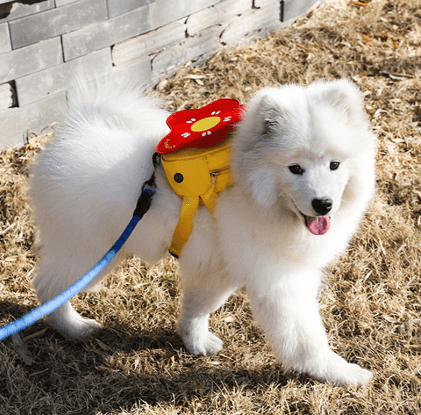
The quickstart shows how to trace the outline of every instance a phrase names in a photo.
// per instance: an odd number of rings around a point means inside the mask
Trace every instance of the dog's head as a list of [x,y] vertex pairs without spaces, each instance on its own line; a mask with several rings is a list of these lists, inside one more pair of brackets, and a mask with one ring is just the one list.
[[259,91],[249,102],[243,121],[238,125],[238,135],[234,145],[233,166],[234,178],[259,206],[268,209],[276,208],[282,206],[282,211],[288,211],[301,219],[310,232],[316,235],[323,235],[329,230],[331,219],[344,205],[344,199],[351,202],[356,196],[356,181],[361,182],[365,173],[368,180],[373,181],[373,157],[375,146],[375,137],[369,130],[362,104],[362,95],[355,85],[345,80],[329,82],[320,81],[305,87],[294,85],[287,85],[280,88],[269,88]]

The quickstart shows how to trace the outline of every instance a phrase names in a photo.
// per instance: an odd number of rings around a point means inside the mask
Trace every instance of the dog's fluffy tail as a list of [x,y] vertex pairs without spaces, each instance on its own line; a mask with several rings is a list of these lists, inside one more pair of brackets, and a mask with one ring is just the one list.
[[[152,155],[158,142],[169,131],[165,121],[169,114],[158,106],[157,101],[140,93],[137,89],[116,87],[111,84],[105,87],[98,85],[80,88],[70,96],[67,114],[58,128],[54,138],[36,159],[31,171],[30,192],[40,233],[40,250],[49,255],[58,250],[67,252],[72,255],[71,249],[85,249],[87,244],[99,244],[105,251],[129,221],[142,185],[153,174]],[[65,246],[59,247],[60,242]]]
[[[76,88],[69,92],[68,107],[67,112],[70,116],[66,122],[73,121],[82,123],[84,128],[94,125],[108,128],[128,130],[149,130],[153,136],[154,131],[162,124],[162,119],[167,117],[168,113],[161,109],[163,103],[158,99],[149,97],[143,93],[143,87],[135,87],[129,84],[125,85],[121,85],[114,83],[103,83],[98,81],[88,84],[81,84]],[[163,132],[159,131],[158,136],[162,135]]]

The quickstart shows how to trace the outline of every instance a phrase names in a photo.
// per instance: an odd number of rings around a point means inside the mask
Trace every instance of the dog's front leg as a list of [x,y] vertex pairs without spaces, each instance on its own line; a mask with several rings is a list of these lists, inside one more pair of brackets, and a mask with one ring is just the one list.
[[250,278],[247,282],[247,289],[255,316],[267,336],[274,347],[278,358],[284,363],[286,370],[290,370],[305,373],[319,380],[332,382],[336,385],[355,385],[367,383],[371,377],[371,373],[355,364],[348,363],[329,348],[327,338],[318,309],[317,295],[320,279],[319,273],[304,267],[297,267],[297,264],[283,264],[281,275],[269,275]]
[[216,310],[223,305],[229,296],[237,287],[232,285],[222,274],[212,274],[205,276],[199,274],[193,276],[182,274],[181,279],[182,279],[183,295],[181,311],[179,322],[179,333],[187,350],[194,355],[212,355],[218,353],[222,348],[222,341],[215,335],[209,331],[209,326],[208,321],[210,313]]

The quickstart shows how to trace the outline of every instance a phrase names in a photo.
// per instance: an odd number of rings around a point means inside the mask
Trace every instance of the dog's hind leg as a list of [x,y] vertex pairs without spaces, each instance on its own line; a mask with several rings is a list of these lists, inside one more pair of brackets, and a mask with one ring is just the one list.
[[179,324],[179,333],[187,350],[194,355],[212,355],[218,353],[222,348],[222,341],[216,336],[209,331],[209,314],[222,306],[231,294],[235,291],[237,287],[233,287],[223,276],[209,276],[206,281],[196,276],[191,277],[186,275],[182,275],[183,294],[183,298]]
[[102,328],[102,325],[95,320],[83,318],[73,307],[69,301],[48,316],[47,317],[47,321],[65,336],[72,338],[85,337],[90,335]]
[[[44,303],[50,300],[78,280],[93,264],[85,258],[65,258],[59,255],[49,255],[41,258],[38,264],[37,275],[34,280],[34,286],[40,303]],[[78,314],[69,301],[47,316],[46,321],[67,337],[74,338],[90,335],[103,326],[94,319],[87,319]],[[101,279],[118,263],[123,255],[119,253],[108,266],[88,287],[84,289],[84,292],[95,291],[99,288]]]

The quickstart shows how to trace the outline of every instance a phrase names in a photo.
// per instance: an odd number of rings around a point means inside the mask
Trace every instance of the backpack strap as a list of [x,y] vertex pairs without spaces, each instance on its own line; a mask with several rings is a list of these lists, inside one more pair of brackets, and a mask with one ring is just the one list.
[[170,249],[171,254],[178,257],[192,231],[194,217],[199,204],[203,203],[213,215],[217,193],[231,185],[231,176],[229,166],[230,153],[231,149],[228,138],[232,130],[242,117],[245,107],[236,100],[232,99],[221,99],[210,103],[201,109],[185,110],[171,114],[167,119],[167,123],[171,131],[157,144],[157,151],[161,156],[161,160],[168,180],[172,188],[183,200],[179,221],[175,231]]
[[187,241],[191,233],[193,226],[193,220],[199,204],[203,203],[213,215],[214,211],[217,194],[232,184],[231,176],[229,166],[231,147],[228,139],[222,143],[209,149],[194,149],[190,148],[170,154],[161,155],[161,161],[165,171],[168,180],[172,188],[183,200],[180,216],[173,238],[170,249],[170,253],[174,256],[178,257],[183,247]]
[[173,237],[169,251],[174,257],[178,258],[180,254],[182,249],[189,238],[192,231],[193,225],[193,220],[197,209],[199,204],[199,197],[195,198],[187,197],[187,196],[183,198],[183,202],[178,223],[173,235]]

